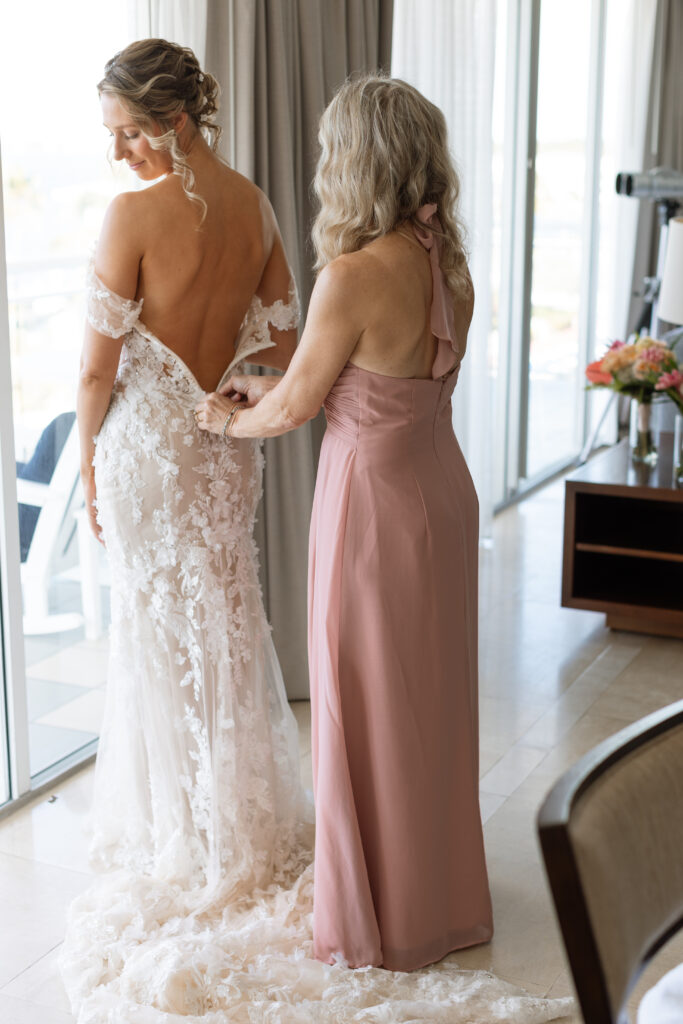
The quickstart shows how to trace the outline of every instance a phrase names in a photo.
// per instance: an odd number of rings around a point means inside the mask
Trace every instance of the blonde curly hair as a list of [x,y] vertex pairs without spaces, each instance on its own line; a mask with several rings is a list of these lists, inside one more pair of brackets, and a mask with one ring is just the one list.
[[171,157],[173,172],[181,177],[183,189],[190,199],[202,208],[202,223],[207,211],[206,202],[194,190],[194,175],[179,145],[172,120],[183,111],[204,135],[215,153],[222,128],[213,120],[218,108],[220,87],[214,76],[202,70],[192,50],[162,39],[151,38],[136,41],[117,53],[106,63],[104,76],[97,86],[98,94],[108,93],[116,97],[154,149],[167,151]]
[[435,203],[442,231],[431,229],[441,239],[441,265],[454,300],[471,294],[472,286],[468,269],[464,226],[458,213],[459,179],[449,151],[445,118],[441,111],[410,84],[377,73],[350,78],[341,86],[321,117],[318,136],[321,148],[313,186],[320,206],[312,231],[317,270],[341,254],[352,252],[405,224],[418,225],[417,210],[426,203]]

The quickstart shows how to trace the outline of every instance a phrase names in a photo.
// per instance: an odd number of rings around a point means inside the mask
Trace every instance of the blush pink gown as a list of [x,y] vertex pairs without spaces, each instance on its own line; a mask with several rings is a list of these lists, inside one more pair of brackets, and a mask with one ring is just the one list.
[[[431,379],[391,378],[347,364],[326,399],[327,430],[322,447],[311,526],[309,596],[309,645],[316,828],[313,929],[315,957],[329,963],[342,957],[352,966],[374,965],[405,972],[436,961],[454,949],[488,941],[493,932],[478,796],[477,606],[478,580],[478,503],[472,481],[452,427],[451,399],[460,360],[451,307],[434,238],[427,228],[415,233],[429,253],[433,277],[431,328],[439,343]],[[421,208],[418,219],[428,225],[436,207]]]

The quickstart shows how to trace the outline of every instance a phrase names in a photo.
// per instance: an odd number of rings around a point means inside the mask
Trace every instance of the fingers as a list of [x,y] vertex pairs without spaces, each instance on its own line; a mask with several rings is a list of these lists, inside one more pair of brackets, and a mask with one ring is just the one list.
[[228,399],[221,394],[215,392],[205,395],[201,401],[196,404],[194,412],[194,418],[197,425],[200,429],[209,431],[213,433],[220,433],[223,428],[227,416],[236,403]]
[[222,386],[219,391],[220,395],[228,395],[231,391],[241,395],[247,395],[254,383],[263,379],[259,375],[233,374]]
[[219,394],[224,395],[228,395],[233,392],[242,393],[246,393],[246,386],[248,379],[247,375],[234,374],[219,388]]
[[103,537],[102,531],[97,521],[97,514],[94,507],[88,510],[89,525],[97,541],[104,547],[106,547]]

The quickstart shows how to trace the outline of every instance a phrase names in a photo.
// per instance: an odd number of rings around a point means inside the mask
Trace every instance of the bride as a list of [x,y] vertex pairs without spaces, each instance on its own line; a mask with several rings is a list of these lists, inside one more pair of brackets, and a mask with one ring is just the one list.
[[107,700],[96,767],[91,855],[100,876],[71,906],[59,965],[78,1024],[332,1024],[411,1021],[541,1023],[563,1012],[567,1001],[535,999],[483,972],[460,971],[452,959],[415,974],[323,964],[312,958],[312,813],[299,778],[296,725],[288,706],[262,603],[252,531],[263,462],[258,442],[199,430],[192,412],[206,392],[215,392],[246,360],[286,370],[296,343],[298,300],[272,210],[260,192],[215,155],[217,82],[201,70],[191,51],[161,40],[143,40],[128,47],[109,62],[99,89],[104,122],[113,137],[113,154],[152,187],[118,196],[108,210],[88,278],[88,316],[78,395],[83,484],[94,531],[107,546],[112,576],[112,630]]
[[[285,369],[295,348],[299,303],[272,210],[261,192],[215,156],[217,82],[202,72],[191,50],[154,39],[136,42],[110,60],[99,88],[104,123],[113,137],[113,153],[144,181],[161,180],[146,190],[121,194],[109,207],[88,277],[88,318],[77,399],[83,485],[94,530],[107,546],[112,577],[112,630],[107,700],[96,768],[91,853],[96,868],[128,872],[128,880],[114,874],[73,904],[62,962],[64,978],[76,1008],[123,967],[129,976],[135,930],[156,931],[179,915],[195,914],[191,927],[201,928],[200,909],[297,878],[310,857],[310,808],[300,782],[297,734],[263,609],[252,529],[261,486],[262,457],[258,443],[229,441],[198,430],[192,411],[199,397],[217,387],[244,360]],[[107,941],[116,920],[117,938]]]

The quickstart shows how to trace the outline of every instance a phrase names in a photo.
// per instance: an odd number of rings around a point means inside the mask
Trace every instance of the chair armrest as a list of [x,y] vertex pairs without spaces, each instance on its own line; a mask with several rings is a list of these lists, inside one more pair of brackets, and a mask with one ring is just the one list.
[[19,478],[16,480],[17,486],[17,497],[18,503],[38,507],[42,507],[46,502],[49,492],[49,485]]

